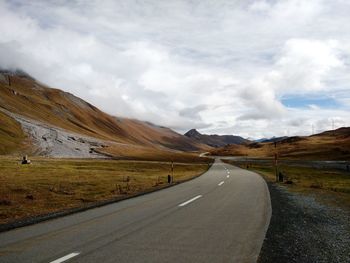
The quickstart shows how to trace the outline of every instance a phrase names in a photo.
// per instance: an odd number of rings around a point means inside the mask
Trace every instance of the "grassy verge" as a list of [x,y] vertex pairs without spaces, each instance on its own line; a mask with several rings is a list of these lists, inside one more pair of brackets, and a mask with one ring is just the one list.
[[[81,207],[95,202],[125,197],[156,188],[161,188],[167,185],[167,176],[170,172],[170,163],[160,162],[127,161],[105,160],[47,159],[40,158],[32,159],[32,165],[23,165],[12,157],[0,157],[0,225],[17,220],[72,208]],[[192,178],[208,170],[208,163],[198,163],[192,164],[174,163],[174,183]]]
[[186,152],[174,151],[167,149],[158,149],[149,147],[132,145],[110,145],[109,147],[101,148],[96,150],[97,152],[108,155],[114,158],[126,160],[131,159],[131,160],[150,161],[168,161],[173,160],[174,162],[191,163],[204,163],[202,162],[212,163],[214,159],[203,157],[199,157],[199,152]]
[[[291,190],[302,192],[324,193],[332,196],[336,198],[336,202],[346,206],[350,208],[350,174],[349,172],[333,169],[319,169],[308,167],[303,167],[284,165],[280,165],[278,169],[284,176],[284,183]],[[272,164],[264,163],[255,164],[249,163],[249,170],[255,171],[264,176],[265,179],[272,182],[275,181],[275,170]],[[247,168],[244,162],[228,160],[223,160],[223,161],[243,168]]]

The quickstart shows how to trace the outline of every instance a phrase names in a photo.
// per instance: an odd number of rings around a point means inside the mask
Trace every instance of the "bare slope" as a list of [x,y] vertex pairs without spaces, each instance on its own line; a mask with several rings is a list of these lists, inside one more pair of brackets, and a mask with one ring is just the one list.
[[[1,136],[10,136],[11,130],[15,130],[17,143],[21,144],[23,140],[23,132],[13,116],[20,116],[27,120],[32,120],[44,125],[61,129],[65,131],[100,140],[105,141],[122,144],[129,144],[139,146],[166,150],[195,151],[209,148],[196,142],[167,128],[136,120],[124,118],[117,118],[103,112],[97,108],[81,99],[69,93],[56,89],[50,88],[36,81],[25,74],[20,74],[17,72],[0,71],[0,108],[5,114],[0,115],[0,122],[7,122],[6,129]],[[7,153],[12,149],[17,147],[3,139],[1,141],[2,154]]]

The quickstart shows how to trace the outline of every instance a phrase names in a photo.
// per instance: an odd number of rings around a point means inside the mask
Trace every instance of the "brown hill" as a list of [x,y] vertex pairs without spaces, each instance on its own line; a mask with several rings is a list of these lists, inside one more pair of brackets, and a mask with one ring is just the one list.
[[231,145],[210,151],[212,155],[227,156],[244,156],[266,158],[272,158],[275,152],[277,151],[280,158],[297,159],[322,160],[350,160],[350,127],[343,127],[338,129],[324,132],[319,134],[304,137],[296,136],[286,138],[276,143],[276,149],[274,142],[260,143],[254,143],[242,145]]
[[[0,133],[0,154],[6,154],[20,147],[34,148],[28,144],[30,138],[33,145],[42,139],[47,144],[51,139],[62,144],[62,140],[68,139],[72,144],[77,143],[81,144],[93,141],[97,147],[101,151],[109,150],[109,154],[113,154],[111,149],[117,149],[118,145],[138,147],[145,149],[151,148],[163,151],[197,151],[208,150],[207,146],[196,142],[167,128],[154,125],[150,123],[126,118],[117,118],[103,112],[94,106],[71,94],[58,89],[50,88],[40,83],[27,75],[20,72],[0,71],[0,122],[1,126]],[[26,141],[23,130],[31,135]],[[41,152],[36,144],[36,152]],[[84,136],[79,139],[77,135]]]
[[199,133],[196,129],[192,129],[187,132],[184,135],[200,143],[205,144],[212,147],[221,147],[225,146],[229,144],[241,144],[249,142],[249,141],[239,136],[229,135],[207,135]]

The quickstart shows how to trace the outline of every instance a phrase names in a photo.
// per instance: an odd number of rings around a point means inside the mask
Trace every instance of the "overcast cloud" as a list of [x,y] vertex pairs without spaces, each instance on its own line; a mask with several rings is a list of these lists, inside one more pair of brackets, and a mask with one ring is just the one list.
[[350,126],[350,2],[346,0],[271,0],[267,1],[231,0],[165,1],[153,0],[103,1],[97,0],[81,1],[6,1],[0,0],[0,68],[20,68],[48,85],[68,91],[92,103],[110,114],[135,118],[170,127],[181,133],[193,127],[205,133],[236,134],[253,138],[311,133],[313,124],[315,131],[331,130],[333,120],[336,127]]

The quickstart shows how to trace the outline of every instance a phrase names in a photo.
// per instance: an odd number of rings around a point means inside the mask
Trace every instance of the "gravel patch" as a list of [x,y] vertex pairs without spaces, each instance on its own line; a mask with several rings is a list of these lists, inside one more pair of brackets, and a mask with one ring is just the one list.
[[294,262],[303,263],[309,262],[315,263],[321,262],[328,263],[333,262],[350,263],[350,211],[345,209],[324,204],[315,199],[312,195],[289,192],[286,187],[272,183],[268,183],[269,187],[272,205],[272,216],[267,234],[258,261],[259,263],[272,262]]
[[95,149],[105,147],[110,143],[105,141],[71,132],[25,117],[9,112],[3,109],[0,109],[20,123],[24,132],[28,134],[37,149],[37,154],[42,156],[64,158],[106,158],[106,156],[95,151]]

